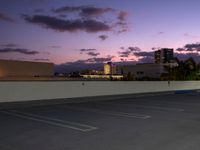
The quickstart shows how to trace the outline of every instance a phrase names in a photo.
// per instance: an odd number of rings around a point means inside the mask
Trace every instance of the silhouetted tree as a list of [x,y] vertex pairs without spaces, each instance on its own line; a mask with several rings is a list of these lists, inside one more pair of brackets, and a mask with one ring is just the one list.
[[190,58],[184,61],[181,61],[177,60],[178,66],[174,67],[167,66],[166,68],[165,68],[168,73],[167,74],[163,74],[161,77],[162,79],[167,80],[197,80],[199,79],[199,75],[200,65],[197,65],[193,58]]

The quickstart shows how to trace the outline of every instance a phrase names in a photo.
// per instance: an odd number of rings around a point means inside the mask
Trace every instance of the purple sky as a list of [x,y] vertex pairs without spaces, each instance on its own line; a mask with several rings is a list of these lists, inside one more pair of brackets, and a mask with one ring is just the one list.
[[168,1],[155,0],[67,0],[0,0],[0,58],[7,59],[11,59],[37,61],[45,61],[52,62],[56,64],[72,63],[100,63],[112,60],[117,62],[120,61],[147,62],[152,61],[153,52],[152,48],[161,48],[165,47],[178,49],[176,56],[180,58],[185,58],[193,55],[195,59],[199,59],[200,43],[200,20],[198,19],[200,12],[199,8],[200,4],[200,0],[166,0]]

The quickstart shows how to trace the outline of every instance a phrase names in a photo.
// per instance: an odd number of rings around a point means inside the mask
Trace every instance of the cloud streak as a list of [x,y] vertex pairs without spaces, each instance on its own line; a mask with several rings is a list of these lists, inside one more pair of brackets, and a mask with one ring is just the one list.
[[97,52],[93,52],[98,50],[94,49],[80,49],[79,52],[80,50],[80,54],[88,54],[86,55],[95,57],[101,54]]
[[134,55],[137,56],[150,57],[154,57],[154,52],[150,52],[143,51],[139,52],[135,52]]
[[71,13],[78,12],[80,16],[87,17],[97,17],[102,15],[106,13],[115,11],[114,9],[110,8],[102,8],[91,6],[63,6],[65,7],[56,8],[58,9],[53,9],[53,12],[58,13]]
[[96,49],[80,49],[80,52],[87,52],[96,51]]
[[13,22],[14,20],[12,18],[1,12],[0,13],[0,21],[2,21]]
[[3,47],[10,48],[17,47],[17,44],[11,43],[7,43],[9,44],[1,44],[0,46]]
[[175,53],[174,56],[181,60],[184,60],[188,59],[192,57],[195,61],[199,63],[200,61],[200,56],[196,51],[195,53],[191,52],[186,54],[182,53]]
[[104,41],[109,37],[106,35],[101,35],[97,37],[102,40],[103,41]]
[[180,52],[200,52],[200,43],[193,43],[191,44],[186,44],[183,48],[179,48],[175,50],[177,51]]
[[54,17],[42,15],[35,15],[33,16],[23,15],[24,20],[30,23],[36,24],[46,28],[48,28],[61,32],[66,32],[64,31],[72,32],[83,31],[91,33],[94,33],[104,31],[111,31],[112,29],[112,27],[107,24],[103,22],[90,19],[86,20],[79,19],[71,20],[66,20]]
[[118,53],[120,58],[121,57],[128,57],[132,55],[134,55],[135,52],[139,52],[142,50],[138,47],[133,47],[131,46],[126,49],[123,47],[120,48],[124,51],[119,51]]
[[[84,31],[90,33],[105,32],[109,32],[120,33],[128,31],[128,26],[127,21],[128,13],[125,11],[121,11],[111,8],[107,7],[103,8],[92,6],[63,6],[65,7],[55,8],[57,9],[52,9],[53,15],[40,14],[30,15],[22,15],[22,16],[25,21],[30,23],[39,25],[44,28],[50,29],[61,32],[73,32]],[[102,40],[104,40],[107,38],[104,36],[98,37]]]
[[37,51],[32,51],[27,49],[15,48],[2,48],[4,49],[0,49],[0,53],[13,53],[11,52],[19,53],[27,55],[35,55],[40,53]]
[[92,56],[96,56],[100,55],[100,53],[90,52],[88,52],[87,55]]

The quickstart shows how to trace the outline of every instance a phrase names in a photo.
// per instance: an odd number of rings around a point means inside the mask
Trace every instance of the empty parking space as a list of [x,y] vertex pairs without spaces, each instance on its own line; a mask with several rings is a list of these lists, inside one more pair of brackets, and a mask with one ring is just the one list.
[[[81,111],[85,111],[88,112],[101,114],[114,116],[119,117],[137,118],[138,119],[147,119],[152,117],[149,115],[142,114],[136,113],[138,114],[134,113],[130,113],[126,112],[118,111],[111,109],[107,109],[100,107],[96,108],[88,107],[72,106],[66,105],[64,106],[60,106],[68,109],[69,109]],[[94,104],[93,105],[94,107]]]
[[48,117],[34,114],[21,112],[19,111],[13,110],[10,110],[6,111],[2,111],[0,112],[6,114],[11,115],[17,117],[26,119],[38,122],[44,123],[50,125],[56,126],[58,127],[69,128],[71,129],[80,131],[85,132],[95,130],[98,128],[96,127],[95,127],[87,125],[74,122],[62,120]]
[[124,106],[133,108],[150,109],[165,111],[172,111],[181,112],[185,110],[182,108],[169,107],[163,106],[165,107],[155,105],[139,104],[134,104],[130,105],[129,103],[122,103],[106,102],[99,102],[99,104],[110,105],[114,107],[117,106],[123,107]]
[[153,150],[157,149],[170,150],[168,149],[184,150],[188,149],[199,150],[200,146],[199,142],[200,138],[200,94],[176,94],[174,95],[161,95],[137,97],[124,97],[108,100],[96,101],[77,103],[29,107],[17,108],[0,110],[0,149],[3,150],[11,149],[30,150],[40,149],[57,150],[72,150],[76,149],[85,150],[95,149],[100,150],[104,149],[115,150],[146,150],[144,149]]

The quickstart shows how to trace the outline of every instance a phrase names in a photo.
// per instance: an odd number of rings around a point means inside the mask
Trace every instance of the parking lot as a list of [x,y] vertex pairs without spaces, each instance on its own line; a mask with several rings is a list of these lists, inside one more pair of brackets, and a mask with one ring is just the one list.
[[139,96],[114,98],[109,100],[95,101],[78,103],[74,103],[29,107],[6,109],[0,109],[0,150],[200,150],[200,94],[196,93],[192,94],[176,94],[145,96]]

